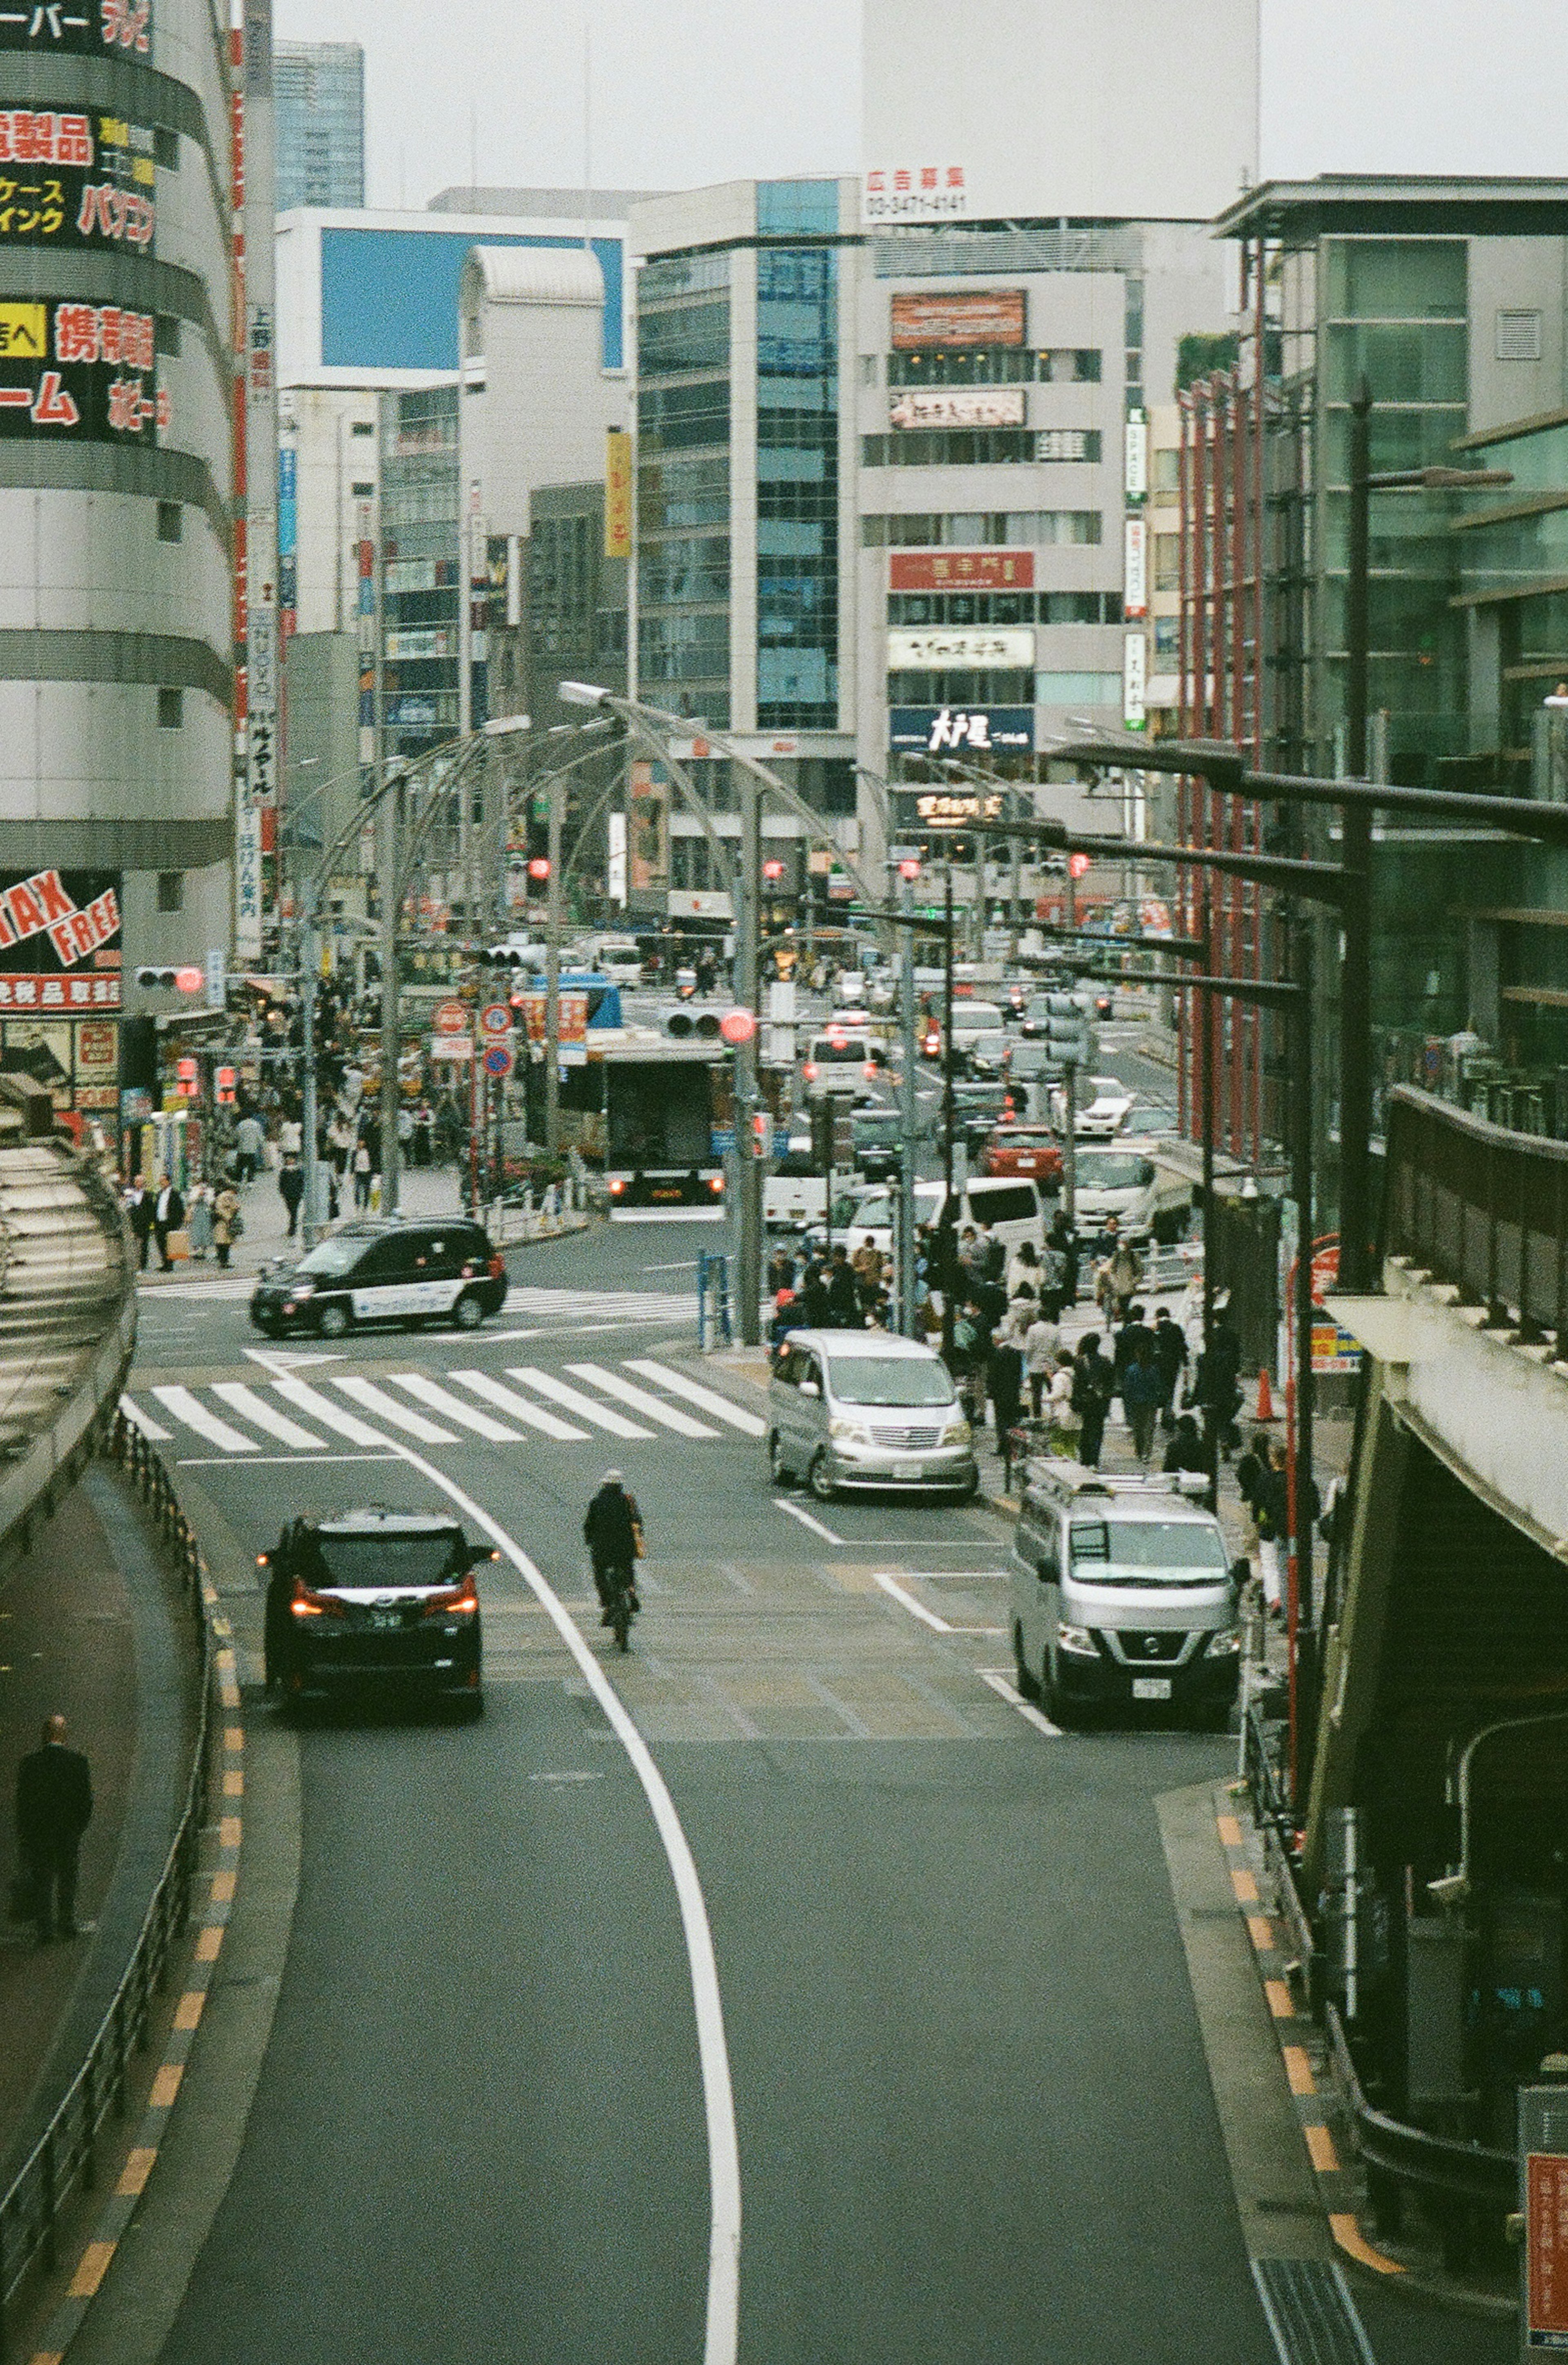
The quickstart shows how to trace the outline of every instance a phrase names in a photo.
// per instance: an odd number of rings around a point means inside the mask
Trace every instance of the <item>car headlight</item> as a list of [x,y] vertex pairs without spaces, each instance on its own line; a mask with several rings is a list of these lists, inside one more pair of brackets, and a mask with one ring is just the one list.
[[314,1295],[315,1284],[313,1281],[304,1280],[291,1285],[289,1294],[297,1301],[302,1300]]
[[949,1422],[942,1431],[940,1442],[943,1446],[956,1446],[968,1444],[971,1441],[972,1432],[970,1425],[967,1418],[960,1417]]
[[829,1425],[829,1435],[834,1440],[860,1445],[869,1445],[874,1441],[869,1431],[864,1425],[840,1418],[833,1418]]
[[1207,1638],[1205,1648],[1208,1654],[1219,1657],[1234,1656],[1240,1651],[1242,1643],[1240,1631],[1234,1627],[1212,1631]]
[[1058,1646],[1063,1653],[1089,1657],[1098,1657],[1098,1652],[1091,1631],[1081,1626],[1061,1622],[1058,1628]]

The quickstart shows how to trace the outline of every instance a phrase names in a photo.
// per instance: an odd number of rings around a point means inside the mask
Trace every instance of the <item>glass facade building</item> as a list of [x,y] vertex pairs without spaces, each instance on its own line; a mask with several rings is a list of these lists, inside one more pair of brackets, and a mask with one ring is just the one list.
[[457,387],[454,384],[382,397],[381,528],[382,590],[381,681],[386,756],[414,756],[455,735],[459,726],[461,555]]
[[725,252],[650,259],[639,275],[637,327],[638,390],[637,417],[638,675],[641,693],[653,702],[726,726],[730,720],[731,465],[730,258]]
[[297,43],[280,41],[274,46],[275,204],[279,212],[300,207],[361,207],[364,205],[364,51],[356,43]]
[[[806,247],[766,246],[758,252],[756,318],[756,488],[757,611],[756,722],[760,729],[834,728],[838,718],[838,256],[831,242]],[[831,182],[762,184],[756,192],[758,237],[808,234],[831,241],[837,230],[837,184]]]

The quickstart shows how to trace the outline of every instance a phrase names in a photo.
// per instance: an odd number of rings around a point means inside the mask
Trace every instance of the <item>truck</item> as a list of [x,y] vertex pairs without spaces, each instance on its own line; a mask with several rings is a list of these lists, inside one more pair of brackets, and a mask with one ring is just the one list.
[[724,1192],[723,1153],[733,1119],[730,1056],[723,1042],[704,1037],[672,1040],[648,1030],[588,1028],[581,1045],[569,1048],[581,1055],[563,1068],[559,1093],[563,1146],[577,1149],[588,1165],[602,1174],[613,1205],[721,1205]]

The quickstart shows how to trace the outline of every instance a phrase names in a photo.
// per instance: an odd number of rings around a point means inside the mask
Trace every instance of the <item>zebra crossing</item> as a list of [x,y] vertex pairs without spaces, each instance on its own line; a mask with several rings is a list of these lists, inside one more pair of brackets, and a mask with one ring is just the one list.
[[477,1368],[380,1371],[375,1379],[353,1372],[273,1375],[265,1384],[216,1380],[201,1387],[151,1379],[120,1399],[122,1412],[154,1443],[178,1448],[177,1458],[196,1461],[340,1456],[345,1444],[361,1452],[393,1454],[409,1440],[422,1446],[520,1445],[543,1439],[561,1444],[587,1444],[604,1438],[655,1443],[675,1438],[706,1444],[766,1435],[761,1417],[656,1357],[628,1357],[616,1367],[592,1361],[568,1362],[560,1373],[529,1365],[505,1366],[505,1378]]
[[[594,1324],[608,1328],[646,1325],[662,1328],[694,1322],[696,1299],[692,1293],[635,1289],[555,1288],[512,1283],[498,1322],[521,1321],[553,1327]],[[139,1284],[139,1295],[149,1299],[202,1302],[248,1302],[255,1285],[254,1276],[235,1273],[181,1281],[144,1280]]]

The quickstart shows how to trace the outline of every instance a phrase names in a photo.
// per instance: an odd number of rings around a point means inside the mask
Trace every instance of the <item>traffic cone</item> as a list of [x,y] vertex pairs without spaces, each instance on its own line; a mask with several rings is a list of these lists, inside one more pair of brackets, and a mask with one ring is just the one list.
[[1257,1406],[1255,1418],[1260,1423],[1272,1422],[1275,1417],[1272,1406],[1271,1378],[1265,1366],[1259,1372]]

